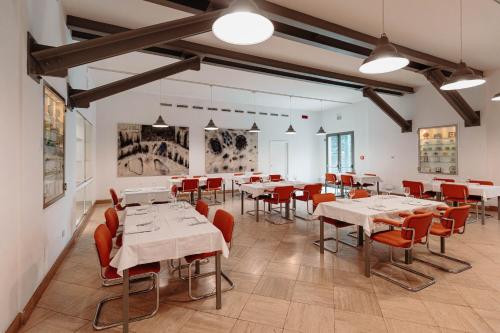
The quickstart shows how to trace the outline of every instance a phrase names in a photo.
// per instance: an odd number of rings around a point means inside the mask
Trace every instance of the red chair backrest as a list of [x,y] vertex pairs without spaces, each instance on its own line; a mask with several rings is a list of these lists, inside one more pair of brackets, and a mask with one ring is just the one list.
[[177,185],[172,185],[171,188],[171,192],[174,197],[176,197],[178,193],[178,189]]
[[112,199],[113,205],[117,206],[119,204],[119,200],[118,196],[116,192],[113,188],[110,188],[109,191]]
[[308,193],[309,194],[309,198],[312,198],[314,195],[319,194],[321,193],[323,184],[322,186],[321,182],[316,184],[311,184],[304,186],[304,191]]
[[241,176],[245,174],[243,173],[235,173],[232,175],[237,176]]
[[281,176],[282,175],[276,174],[272,174],[274,175],[269,175],[269,180],[272,181],[280,181],[282,179]]
[[115,237],[119,226],[119,220],[118,215],[115,209],[113,208],[109,208],[104,212],[106,226],[107,226],[113,238]]
[[[410,228],[414,229],[414,241],[419,242],[420,240],[428,235],[429,229],[432,223],[433,217],[433,212],[427,212],[429,213],[411,215],[406,218],[403,223],[403,228]],[[401,234],[402,238],[409,240],[413,239],[412,238],[412,233],[410,230],[406,230],[402,229]]]
[[333,183],[334,183],[337,181],[337,177],[336,174],[331,173],[327,173],[326,172],[325,177],[326,182]]
[[467,199],[469,195],[469,191],[467,187],[467,186],[459,184],[450,184],[444,183],[442,184],[441,185],[441,192],[444,199]]
[[107,226],[101,223],[96,229],[94,233],[94,238],[96,247],[98,254],[99,260],[101,267],[108,267],[110,262],[110,255],[112,248],[112,237],[110,232]]
[[196,190],[198,187],[199,183],[199,179],[195,178],[190,178],[192,179],[183,179],[182,182],[182,189],[183,191]]
[[294,187],[292,186],[276,186],[273,191],[273,195],[276,194],[280,201],[284,200],[288,200],[291,199],[292,194],[294,190]]
[[202,215],[203,215],[208,218],[209,211],[209,207],[207,203],[206,202],[202,200],[198,200],[195,207],[196,211]]
[[354,189],[356,190],[351,190],[350,193],[354,192],[352,199],[357,199],[366,198],[370,197],[370,195],[368,191],[363,189]]
[[251,176],[250,179],[250,183],[260,182],[261,181],[261,177],[259,176]]
[[[444,218],[454,219],[455,223],[454,225],[455,231],[465,226],[467,219],[469,215],[470,205],[463,205],[465,206],[455,207],[451,207],[447,209],[443,215]],[[448,221],[442,218],[441,222],[446,228],[450,228],[453,226],[452,225],[451,221]]]
[[220,178],[209,178],[207,179],[206,188],[208,190],[220,189],[222,186],[223,179],[219,177]]
[[491,181],[477,180],[469,180],[469,183],[473,183],[481,185],[492,186],[495,184]]
[[330,193],[327,193],[323,194],[317,194],[313,195],[313,208],[316,209],[316,208],[320,203],[325,202],[329,202],[334,201],[336,200],[336,196],[334,194]]
[[354,182],[353,177],[352,175],[342,174],[341,177],[341,181],[344,186],[353,186]]
[[403,180],[402,183],[404,188],[408,187],[410,190],[410,195],[418,198],[419,197],[421,196],[424,191],[424,187],[423,183],[420,182]]
[[234,217],[229,213],[221,209],[218,209],[215,214],[214,218],[213,223],[222,233],[226,243],[230,243],[232,239],[232,237],[234,226]]
[[455,181],[454,179],[444,178],[439,178],[435,177],[434,179],[433,177],[433,180],[438,181],[449,182],[454,183]]

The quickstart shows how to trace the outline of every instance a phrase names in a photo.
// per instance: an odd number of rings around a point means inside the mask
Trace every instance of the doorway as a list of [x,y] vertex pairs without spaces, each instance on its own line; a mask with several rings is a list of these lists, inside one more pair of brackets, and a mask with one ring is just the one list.
[[279,174],[285,177],[288,175],[288,142],[284,141],[270,141],[269,162],[269,174]]

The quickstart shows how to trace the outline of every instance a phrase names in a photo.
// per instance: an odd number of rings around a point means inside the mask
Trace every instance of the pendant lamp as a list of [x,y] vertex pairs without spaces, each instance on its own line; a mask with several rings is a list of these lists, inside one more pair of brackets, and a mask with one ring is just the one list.
[[291,101],[292,97],[290,95],[289,100],[289,113],[290,123],[288,128],[285,134],[290,135],[295,135],[296,133],[296,132],[293,127],[291,121],[292,116]]
[[500,93],[497,93],[496,95],[492,97],[492,101],[500,101]]
[[[215,124],[212,118],[213,117],[211,117],[208,123],[205,127],[204,129],[208,131],[213,131],[218,130],[218,128]],[[210,86],[210,91],[211,97],[210,102],[210,106],[213,107],[213,88],[211,84]],[[212,110],[211,112],[213,112]]]
[[260,130],[256,123],[255,119],[255,115],[257,111],[256,108],[255,95],[255,91],[252,91],[253,101],[253,109],[255,113],[254,114],[254,121],[252,126],[249,130],[248,132],[253,133],[259,133],[260,131]]
[[[157,128],[165,128],[169,127],[160,114],[157,119],[152,125],[152,127]],[[160,99],[160,113],[161,111],[162,93],[162,83],[161,79],[159,83],[160,87],[160,95],[159,93]]]
[[[319,136],[326,135],[326,133],[322,126],[320,126],[320,127],[316,134],[317,135]],[[321,112],[323,112],[323,100],[319,101],[321,102]]]

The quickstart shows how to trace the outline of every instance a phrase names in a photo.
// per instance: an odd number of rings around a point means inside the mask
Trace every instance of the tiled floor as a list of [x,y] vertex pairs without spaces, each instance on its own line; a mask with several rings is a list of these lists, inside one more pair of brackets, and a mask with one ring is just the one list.
[[[161,282],[161,303],[159,313],[153,318],[131,324],[131,331],[136,332],[419,332],[500,332],[500,224],[495,217],[488,219],[485,226],[478,223],[468,225],[466,233],[447,243],[447,252],[470,261],[474,265],[472,269],[457,275],[445,273],[416,263],[416,268],[434,276],[439,280],[436,284],[418,293],[408,292],[377,277],[367,279],[362,275],[363,263],[362,251],[343,246],[337,256],[326,252],[322,257],[312,243],[318,236],[318,223],[299,220],[292,224],[273,225],[263,220],[256,224],[253,217],[239,215],[239,198],[227,202],[223,207],[233,213],[237,219],[230,259],[223,261],[223,268],[237,285],[234,290],[223,294],[223,308],[216,311],[214,298],[186,303],[186,283],[169,276],[167,266],[162,263]],[[101,287],[92,235],[96,226],[103,221],[104,204],[96,207],[86,229],[49,286],[23,331],[32,332],[91,332],[96,303],[101,297],[122,292],[120,286],[108,288]],[[151,295],[130,301],[132,315],[150,310],[153,303]],[[103,309],[103,320],[110,320],[121,317],[121,304],[118,300]],[[383,247],[374,246],[373,263],[385,258],[386,252]],[[211,288],[213,281],[207,279],[198,285],[199,289]],[[407,275],[394,271],[402,280],[412,279]],[[223,206],[211,206],[210,219],[216,210]],[[210,270],[212,263],[202,267]],[[111,331],[121,331],[119,327]]]

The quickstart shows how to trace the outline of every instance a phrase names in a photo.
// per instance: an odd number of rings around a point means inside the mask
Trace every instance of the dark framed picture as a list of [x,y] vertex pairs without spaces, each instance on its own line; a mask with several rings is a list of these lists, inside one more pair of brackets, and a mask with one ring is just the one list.
[[64,98],[59,94],[48,84],[44,81],[43,94],[43,110],[44,114],[43,135],[43,206],[46,208],[64,196],[65,190],[65,175],[64,171],[65,157],[65,114],[66,108]]

